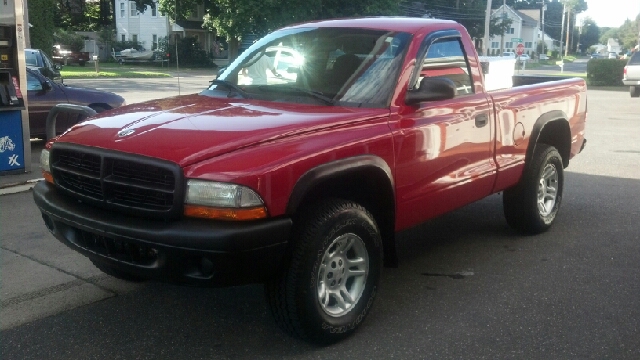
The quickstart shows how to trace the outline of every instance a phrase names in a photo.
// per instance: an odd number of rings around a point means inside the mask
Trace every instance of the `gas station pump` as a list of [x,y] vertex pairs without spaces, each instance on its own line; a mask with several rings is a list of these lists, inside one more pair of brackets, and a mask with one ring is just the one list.
[[0,175],[4,175],[28,172],[31,170],[31,153],[26,92],[27,87],[25,53],[25,36],[24,27],[28,25],[24,20],[24,0],[1,0],[0,5]]

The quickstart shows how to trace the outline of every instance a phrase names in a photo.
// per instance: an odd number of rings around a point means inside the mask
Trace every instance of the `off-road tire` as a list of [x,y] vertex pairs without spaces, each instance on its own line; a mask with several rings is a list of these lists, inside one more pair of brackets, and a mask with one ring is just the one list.
[[632,98],[639,97],[640,97],[640,86],[630,86],[630,95]]
[[146,280],[146,279],[137,276],[132,274],[127,273],[97,261],[91,260],[94,266],[106,274],[121,280],[132,282],[142,282]]
[[[289,334],[314,343],[327,344],[336,342],[352,334],[362,322],[370,310],[376,295],[382,266],[382,243],[379,230],[373,217],[365,208],[354,202],[337,199],[329,199],[313,207],[305,210],[297,220],[294,229],[290,262],[279,276],[265,284],[265,295],[273,316],[280,327]],[[355,258],[368,261],[367,269],[364,277],[357,277],[348,285],[348,276],[340,277],[337,270],[335,279],[344,280],[344,289],[353,289],[357,281],[360,285],[360,297],[356,299],[340,296],[353,304],[344,314],[330,314],[330,310],[344,311],[336,304],[337,296],[328,302],[329,296],[321,296],[336,290],[327,290],[324,285],[335,286],[326,280],[331,277],[332,266],[337,266],[338,261],[330,260],[327,265],[327,256],[336,248],[333,244],[350,236],[354,244],[359,242],[359,252],[366,256]],[[360,268],[353,268],[354,259],[344,251],[347,274]]]
[[[539,234],[549,229],[554,222],[561,204],[563,189],[564,178],[562,158],[555,147],[541,143],[536,145],[533,156],[525,167],[521,180],[515,187],[505,190],[503,194],[503,204],[504,214],[508,224],[513,228],[523,233],[530,234]],[[555,201],[551,200],[555,192]]]

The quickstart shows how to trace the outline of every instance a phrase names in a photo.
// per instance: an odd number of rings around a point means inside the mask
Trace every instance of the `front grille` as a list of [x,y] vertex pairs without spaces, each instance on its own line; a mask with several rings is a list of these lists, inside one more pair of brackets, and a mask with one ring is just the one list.
[[178,165],[161,160],[106,150],[66,144],[55,144],[51,152],[50,159],[51,169],[56,185],[70,195],[102,207],[126,213],[153,218],[175,218],[181,213],[183,180],[182,172]]

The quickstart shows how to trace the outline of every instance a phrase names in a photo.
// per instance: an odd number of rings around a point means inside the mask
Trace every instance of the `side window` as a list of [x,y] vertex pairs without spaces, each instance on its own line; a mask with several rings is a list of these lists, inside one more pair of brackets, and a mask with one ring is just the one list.
[[30,91],[39,91],[43,90],[43,89],[42,85],[37,77],[28,72],[27,73],[27,90]]
[[469,69],[469,64],[461,43],[459,39],[455,38],[436,40],[428,49],[426,55],[422,63],[422,68],[419,75],[418,81],[422,81],[424,77],[444,77],[450,79],[456,84],[458,96],[468,95],[474,93],[473,81]]

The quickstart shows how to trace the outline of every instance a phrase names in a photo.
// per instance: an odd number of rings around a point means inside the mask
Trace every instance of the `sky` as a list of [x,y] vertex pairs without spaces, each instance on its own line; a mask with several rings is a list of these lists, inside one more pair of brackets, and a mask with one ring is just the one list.
[[586,0],[588,6],[588,10],[580,14],[579,13],[578,21],[587,16],[593,19],[599,27],[620,27],[627,18],[634,20],[637,15],[640,14],[640,0]]

